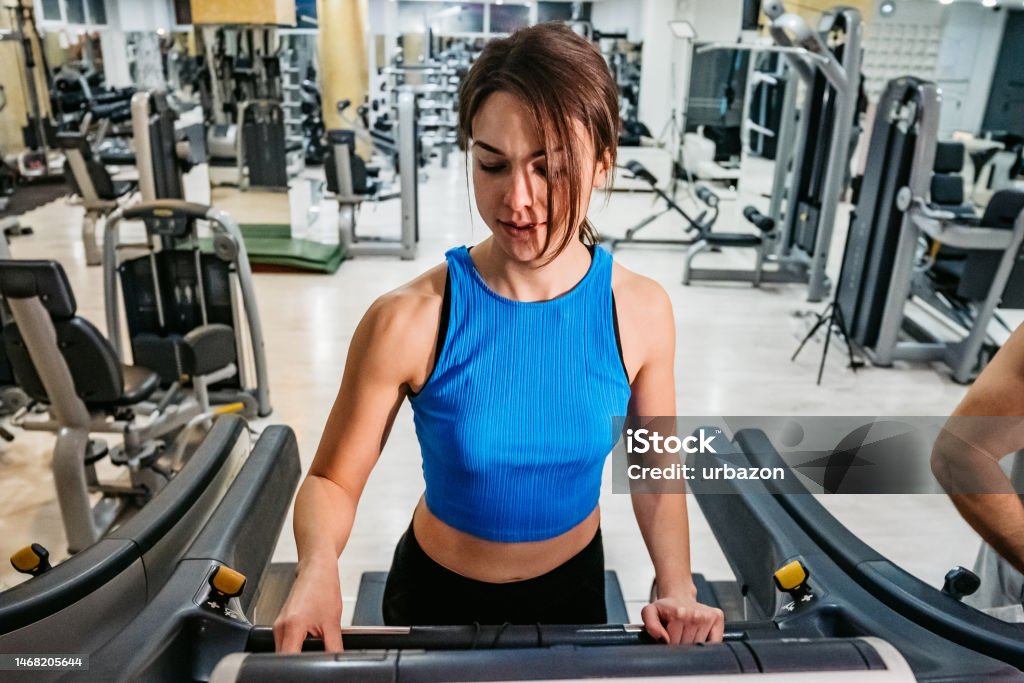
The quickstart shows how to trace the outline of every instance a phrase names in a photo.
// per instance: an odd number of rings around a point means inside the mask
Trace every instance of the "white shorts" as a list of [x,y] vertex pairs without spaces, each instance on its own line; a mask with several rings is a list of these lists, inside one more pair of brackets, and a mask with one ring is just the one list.
[[1005,621],[1024,622],[1024,575],[1001,556],[987,543],[982,543],[973,570],[980,580],[980,587],[975,593],[964,598],[964,603]]

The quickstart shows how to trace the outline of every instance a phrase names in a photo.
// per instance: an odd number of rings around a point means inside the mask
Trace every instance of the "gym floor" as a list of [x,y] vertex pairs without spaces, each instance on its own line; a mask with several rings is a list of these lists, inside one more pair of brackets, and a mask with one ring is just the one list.
[[[616,257],[624,266],[661,281],[674,303],[677,331],[677,409],[681,415],[948,415],[966,391],[939,368],[923,365],[865,369],[854,374],[846,368],[844,348],[832,345],[822,386],[814,386],[822,339],[810,344],[795,363],[788,359],[824,304],[808,304],[803,286],[765,285],[758,291],[745,284],[700,283],[681,286],[682,247],[628,248],[617,250]],[[446,248],[482,241],[489,232],[472,209],[461,157],[456,155],[447,170],[434,163],[419,191],[421,244],[415,261],[371,257],[345,262],[336,274],[256,274],[255,283],[266,340],[274,414],[253,425],[287,424],[297,433],[304,468],[312,461],[329,410],[337,392],[352,332],[371,301],[440,262]],[[824,496],[824,504],[866,542],[923,580],[940,587],[944,573],[956,563],[971,567],[979,543],[976,534],[962,521],[944,495],[888,496]],[[388,569],[395,542],[407,526],[423,485],[411,413],[406,403],[400,411],[388,443],[362,497],[353,533],[339,564],[347,624],[362,571]],[[66,553],[49,464],[52,435],[18,432],[14,443],[0,442],[0,536],[4,555],[34,541],[44,544],[59,561]],[[35,228],[34,236],[16,238],[10,247],[15,258],[55,258],[64,265],[78,300],[79,313],[104,330],[101,269],[86,267],[81,238],[82,209],[63,198],[26,215],[22,222]],[[607,567],[617,571],[634,623],[648,593],[653,573],[626,495],[613,494],[607,469],[601,502]],[[601,232],[615,237],[657,207],[649,193],[595,193],[590,216]],[[692,568],[713,579],[731,579],[731,571],[695,501],[690,500]],[[747,165],[738,195],[725,201],[718,230],[745,229],[739,211],[750,202],[766,209],[762,184],[771,177],[770,168]],[[390,230],[398,223],[398,201],[361,209],[360,233]],[[743,267],[753,264],[751,252],[703,254],[700,265]],[[681,221],[668,214],[643,231],[647,237],[682,235]],[[296,560],[289,515],[273,558],[278,563]],[[842,205],[836,224],[831,272],[835,276],[850,207]],[[325,201],[318,233],[333,234],[334,204]],[[0,564],[0,590],[23,580],[6,562]]]

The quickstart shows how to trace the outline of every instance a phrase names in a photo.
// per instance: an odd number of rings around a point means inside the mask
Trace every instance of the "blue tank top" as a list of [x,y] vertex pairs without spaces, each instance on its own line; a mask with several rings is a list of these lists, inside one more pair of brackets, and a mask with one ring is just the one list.
[[617,440],[612,418],[626,414],[630,390],[618,343],[611,284],[612,255],[596,248],[587,274],[571,291],[551,301],[522,302],[502,297],[489,288],[478,273],[465,246],[447,251],[449,303],[448,324],[432,372],[421,391],[410,399],[423,460],[426,504],[435,516],[452,527],[484,539],[503,542],[523,542],[550,539],[581,523],[598,504],[603,463]]

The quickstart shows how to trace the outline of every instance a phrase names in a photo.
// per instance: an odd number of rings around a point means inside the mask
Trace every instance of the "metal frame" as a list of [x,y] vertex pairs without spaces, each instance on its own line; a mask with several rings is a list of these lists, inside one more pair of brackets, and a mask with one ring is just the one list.
[[149,127],[150,104],[151,94],[147,91],[140,91],[133,94],[130,103],[132,130],[138,175],[138,186],[142,201],[152,201],[157,199],[153,169],[152,146]]
[[355,234],[356,212],[365,199],[352,191],[349,150],[346,144],[334,145],[334,162],[336,166],[338,182],[339,226],[339,241],[348,256],[397,256],[404,260],[415,259],[419,237],[418,202],[419,165],[416,151],[417,133],[417,112],[416,97],[413,89],[402,85],[398,89],[398,144],[400,164],[399,176],[400,180],[401,220],[400,234],[396,237],[362,237]]
[[[888,366],[895,360],[909,358],[916,353],[897,349],[900,332],[903,326],[905,305],[910,296],[913,276],[913,266],[920,235],[908,211],[903,215],[895,260],[877,341],[874,347],[863,349],[874,364]],[[913,197],[928,197],[938,135],[940,97],[936,86],[928,83],[923,91],[917,113],[917,141],[908,184],[909,189]],[[886,115],[882,108],[884,101],[879,104],[879,115]]]
[[797,85],[791,74],[786,74],[786,82],[776,152],[772,191],[767,215],[775,221],[776,225],[782,225],[784,217],[782,204],[786,196],[786,190],[790,173],[790,166],[794,156],[794,143],[798,121],[796,111],[796,103]]

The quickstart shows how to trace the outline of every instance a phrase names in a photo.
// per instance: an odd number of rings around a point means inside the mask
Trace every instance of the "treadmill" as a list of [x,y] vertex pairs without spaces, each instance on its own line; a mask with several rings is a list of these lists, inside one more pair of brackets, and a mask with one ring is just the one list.
[[[768,680],[821,680],[825,675],[836,681],[1018,681],[1024,678],[1015,667],[948,641],[893,610],[852,580],[796,523],[768,491],[721,481],[695,493],[732,565],[748,607],[747,621],[728,620],[723,644],[673,647],[652,642],[640,626],[617,624],[594,626],[523,626],[355,627],[344,630],[345,653],[324,653],[322,640],[307,637],[302,655],[274,655],[271,628],[251,623],[262,577],[288,505],[297,470],[288,471],[295,441],[264,443],[266,432],[240,476],[163,590],[137,618],[106,646],[91,655],[91,676],[103,679],[161,681],[389,681],[479,681],[612,679],[624,682],[663,678],[727,682],[758,674],[777,674]],[[748,461],[719,431],[714,443],[720,456],[739,466]]]

